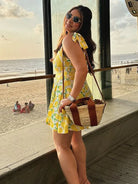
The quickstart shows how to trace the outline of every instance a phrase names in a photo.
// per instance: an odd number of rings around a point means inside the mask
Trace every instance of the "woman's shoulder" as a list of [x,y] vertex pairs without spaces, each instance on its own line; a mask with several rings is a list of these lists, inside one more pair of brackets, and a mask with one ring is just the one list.
[[71,48],[75,46],[75,44],[72,39],[72,34],[70,33],[68,34],[67,34],[64,38],[62,42],[62,45],[65,50]]
[[78,43],[82,49],[87,49],[88,47],[88,46],[85,40],[81,34],[76,32],[72,33],[70,33],[67,35],[66,36],[63,40],[63,42],[62,42],[64,46],[69,45],[67,46],[71,46],[75,44],[76,43]]
[[68,33],[70,34],[67,34],[64,38],[62,42],[62,44],[69,44],[73,43],[72,37],[72,33]]

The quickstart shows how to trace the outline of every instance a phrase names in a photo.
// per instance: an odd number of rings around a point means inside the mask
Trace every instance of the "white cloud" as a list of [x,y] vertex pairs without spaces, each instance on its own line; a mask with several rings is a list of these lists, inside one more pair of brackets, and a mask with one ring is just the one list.
[[125,10],[128,9],[124,6],[125,4],[125,2],[123,2],[120,0],[114,0],[112,1],[111,2],[111,19],[115,19],[122,18],[127,14],[129,13]]
[[36,27],[34,29],[35,33],[41,33],[43,30],[43,25],[41,24],[40,24],[36,25]]
[[111,31],[115,31],[125,29],[127,27],[131,27],[129,28],[135,27],[136,23],[136,18],[131,16],[126,6],[125,1],[122,2],[122,0],[118,0],[114,1],[111,1]]
[[20,6],[13,0],[0,0],[0,18],[19,18],[24,17],[29,18],[33,17],[34,13],[33,15],[33,12],[25,10],[25,9]]
[[136,51],[137,37],[137,19],[130,14],[128,10],[124,0],[114,0],[116,1],[111,1],[111,20],[110,24],[111,32],[111,45],[113,53],[120,53],[133,52],[135,49]]

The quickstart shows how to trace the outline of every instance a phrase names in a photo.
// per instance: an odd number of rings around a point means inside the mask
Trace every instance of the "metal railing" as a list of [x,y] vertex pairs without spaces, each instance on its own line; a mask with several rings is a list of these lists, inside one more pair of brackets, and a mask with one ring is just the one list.
[[[24,77],[14,78],[4,79],[0,80],[0,84],[10,83],[17,82],[27,81],[36,80],[45,79],[54,78],[55,76],[55,74],[47,74],[49,75],[34,76],[28,77]],[[116,69],[118,69],[130,67],[134,67],[138,66],[138,64],[133,64],[129,65],[125,65],[121,66],[110,67],[106,68],[94,69],[94,72],[105,71]]]
[[34,80],[46,79],[50,78],[54,78],[55,76],[55,74],[48,74],[46,75],[36,76],[26,77],[12,78],[0,80],[0,84],[10,83],[17,82],[29,81]]

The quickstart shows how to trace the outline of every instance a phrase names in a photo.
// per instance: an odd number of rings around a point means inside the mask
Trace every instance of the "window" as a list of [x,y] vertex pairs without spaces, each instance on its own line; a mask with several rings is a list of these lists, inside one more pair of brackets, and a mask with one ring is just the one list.
[[[125,1],[119,0],[115,0],[117,1],[110,1],[111,3],[111,55],[111,60],[112,66],[128,65],[138,63],[138,46],[137,25],[137,18],[131,15],[126,5]],[[127,93],[131,93],[138,90],[137,82],[136,82],[138,78],[137,71],[137,67],[126,67],[128,68],[124,68],[112,71],[112,79],[113,97],[116,97],[127,94]],[[128,5],[132,6],[131,0]]]
[[[98,43],[99,36],[98,29],[98,17],[97,6],[97,2],[96,0],[86,1],[78,0],[80,1],[69,0],[71,1],[52,0],[51,2],[51,6],[52,24],[52,31],[53,47],[53,51],[56,47],[56,43],[57,44],[59,38],[62,31],[62,28],[64,17],[67,11],[71,9],[72,7],[76,6],[81,5],[81,4],[90,8],[92,12],[93,16],[92,21],[92,29],[91,27],[92,33],[92,37],[97,46],[97,49],[94,55],[95,65],[96,68],[99,68],[98,53],[99,46]],[[92,89],[92,77],[90,76],[88,76],[88,82],[91,89]],[[100,74],[97,74],[97,76],[99,79],[100,81]]]
[[0,56],[0,78],[6,77],[6,76],[10,77],[14,77],[25,75],[38,74],[38,72],[44,72],[44,62],[43,29],[42,6],[42,2],[35,1],[32,5],[26,0],[14,1],[16,0],[10,1],[2,0],[4,1],[0,1],[1,6],[0,7],[0,22],[1,26],[0,33],[0,51],[1,49]]
[[[16,0],[10,1],[0,0],[0,25],[1,23],[0,36],[0,80],[7,78],[14,78],[25,76],[35,76],[40,75],[45,73],[44,50],[43,27],[43,18],[42,1],[35,1],[31,4],[26,0],[14,1]],[[43,115],[43,120],[45,121],[44,117],[46,113],[46,97],[45,80],[39,80],[37,81],[12,83],[8,84],[9,83],[0,85],[0,134],[14,130],[36,122],[37,121],[41,121],[40,119]],[[27,116],[24,114],[19,114],[13,112],[14,105],[18,100],[21,105],[21,108],[24,108],[25,102],[29,103],[30,99],[35,105],[34,110]],[[44,110],[38,110],[40,105],[42,108]],[[40,103],[43,102],[42,107]],[[43,99],[41,101],[41,96]]]
[[129,64],[132,63],[136,62],[136,61],[138,57],[138,45],[137,26],[137,18],[131,15],[127,8],[125,1],[117,0],[115,1],[111,1],[111,48],[112,62],[112,66],[115,65]]

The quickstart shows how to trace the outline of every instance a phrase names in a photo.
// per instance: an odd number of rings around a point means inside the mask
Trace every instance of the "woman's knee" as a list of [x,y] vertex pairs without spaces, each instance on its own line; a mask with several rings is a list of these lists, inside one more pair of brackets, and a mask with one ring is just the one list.
[[62,155],[67,155],[71,150],[69,146],[64,146],[66,145],[62,146],[64,145],[56,145],[55,148],[56,146],[56,151],[59,158],[62,157],[64,156]]
[[65,142],[66,143],[60,142],[55,142],[55,147],[57,151],[69,150],[68,149],[70,148],[70,144],[68,144]]
[[69,150],[70,149],[71,141],[72,134],[71,133],[67,134],[59,134],[55,132],[54,131],[53,135],[55,146],[57,152],[63,152],[64,150],[64,152]]
[[71,144],[73,146],[80,146],[78,145],[83,144],[82,135],[81,137],[81,132],[74,132],[72,137]]

